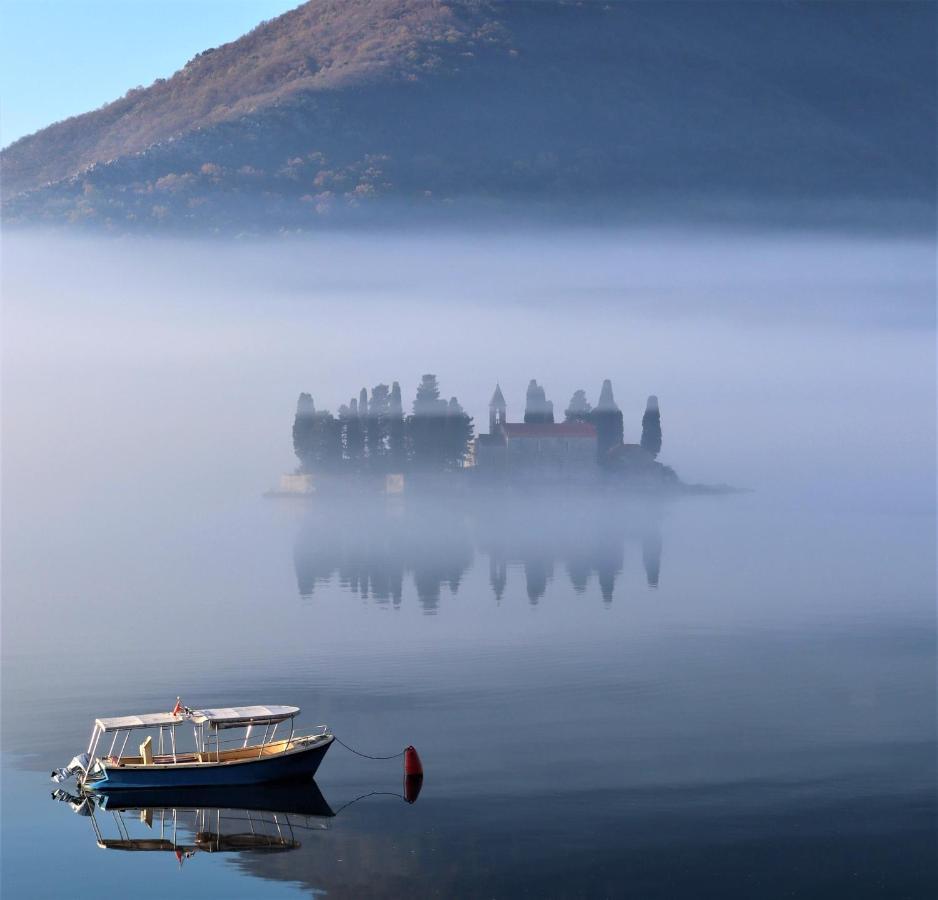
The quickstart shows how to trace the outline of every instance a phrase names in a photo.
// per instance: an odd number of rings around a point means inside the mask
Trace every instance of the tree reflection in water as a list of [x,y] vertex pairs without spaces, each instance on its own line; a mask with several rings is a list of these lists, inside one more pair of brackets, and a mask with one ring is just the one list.
[[299,594],[305,598],[315,595],[317,585],[336,582],[351,593],[380,604],[401,605],[406,575],[411,577],[421,609],[430,615],[438,611],[444,587],[455,597],[463,578],[479,557],[488,557],[489,583],[495,599],[501,603],[509,582],[509,568],[520,567],[529,603],[538,604],[558,570],[565,571],[577,595],[587,592],[594,575],[604,604],[611,604],[630,544],[641,556],[648,588],[659,586],[662,546],[660,502],[626,503],[620,498],[523,495],[466,502],[464,497],[448,500],[426,497],[316,500],[305,515],[294,545],[294,560]]

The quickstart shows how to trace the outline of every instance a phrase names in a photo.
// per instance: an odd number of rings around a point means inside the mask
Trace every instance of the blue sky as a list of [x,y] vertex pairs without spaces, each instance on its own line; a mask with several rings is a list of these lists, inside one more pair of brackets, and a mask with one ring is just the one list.
[[271,18],[299,5],[301,0],[0,0],[0,144],[4,145],[56,121],[93,109],[124,94],[128,89],[170,75],[200,50],[233,40],[263,20]]

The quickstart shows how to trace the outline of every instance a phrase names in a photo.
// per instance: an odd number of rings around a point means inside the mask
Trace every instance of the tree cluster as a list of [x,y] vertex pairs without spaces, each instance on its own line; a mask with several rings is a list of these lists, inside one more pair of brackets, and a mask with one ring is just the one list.
[[293,430],[294,449],[303,470],[309,472],[333,471],[368,472],[380,474],[412,470],[441,471],[461,468],[470,451],[473,435],[473,421],[455,398],[442,399],[435,374],[423,375],[409,416],[404,414],[399,383],[375,385],[370,396],[364,387],[358,397],[341,406],[336,417],[327,411],[316,411],[311,395],[304,393],[299,396]]
[[580,422],[592,424],[596,428],[597,436],[597,454],[601,463],[610,449],[621,444],[624,438],[623,415],[615,401],[610,380],[606,378],[602,385],[599,400],[595,408],[588,401],[584,390],[580,389],[575,391],[565,411],[565,421],[569,423]]
[[526,403],[524,417],[524,424],[554,424],[553,402],[546,399],[545,389],[533,379],[529,383],[526,394]]
[[584,390],[578,389],[574,393],[565,412],[565,422],[570,423],[579,422],[588,423],[591,421],[592,407],[588,401]]

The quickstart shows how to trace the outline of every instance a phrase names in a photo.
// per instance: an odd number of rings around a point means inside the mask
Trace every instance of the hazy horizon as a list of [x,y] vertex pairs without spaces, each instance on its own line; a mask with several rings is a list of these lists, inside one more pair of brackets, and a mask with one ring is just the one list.
[[[304,390],[333,413],[362,387],[399,380],[407,410],[421,374],[436,373],[445,397],[457,396],[481,432],[487,430],[487,403],[496,382],[503,386],[511,420],[520,420],[525,386],[535,377],[561,411],[576,388],[595,401],[603,378],[611,378],[630,440],[636,440],[647,395],[661,396],[665,460],[687,481],[725,482],[766,491],[847,498],[857,496],[933,508],[934,390],[934,246],[929,242],[807,236],[802,240],[766,236],[551,232],[537,234],[425,238],[372,235],[269,242],[98,241],[6,235],[4,242],[5,467],[39,474],[35,439],[81,423],[80,409],[94,410],[96,428],[71,435],[91,469],[110,456],[136,427],[153,437],[170,427],[199,469],[240,472],[239,490],[262,491],[293,466],[290,431],[296,398]],[[210,428],[232,429],[234,416],[252,424],[238,454],[219,453]],[[157,440],[136,453],[167,452]],[[61,422],[45,417],[53,407],[63,410]]]

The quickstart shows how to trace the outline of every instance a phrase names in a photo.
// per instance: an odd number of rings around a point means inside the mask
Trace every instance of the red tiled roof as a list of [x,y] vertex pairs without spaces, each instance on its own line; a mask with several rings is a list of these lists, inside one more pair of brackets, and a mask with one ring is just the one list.
[[521,423],[507,423],[501,426],[507,438],[533,437],[569,437],[596,438],[596,428],[589,423],[573,422],[552,424],[546,423],[529,424]]

